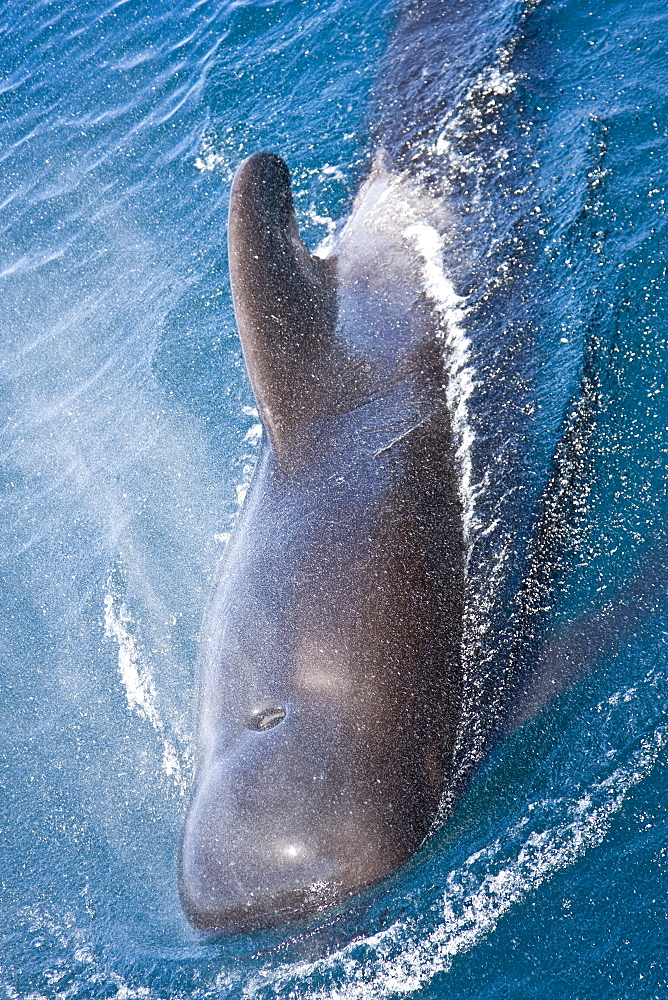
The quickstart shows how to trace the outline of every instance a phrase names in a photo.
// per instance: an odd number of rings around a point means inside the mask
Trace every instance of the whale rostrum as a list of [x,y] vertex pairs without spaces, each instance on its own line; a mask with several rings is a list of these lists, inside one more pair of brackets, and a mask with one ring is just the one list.
[[181,902],[193,926],[211,933],[236,933],[280,924],[340,901],[391,874],[415,852],[429,832],[444,790],[453,783],[452,754],[462,708],[461,650],[464,548],[451,423],[446,402],[447,375],[436,322],[421,287],[419,267],[391,210],[391,177],[380,168],[366,181],[331,257],[313,257],[298,235],[287,165],[272,153],[258,153],[240,165],[231,192],[228,238],[233,300],[246,365],[265,433],[254,478],[222,561],[204,618],[197,669],[195,779],[181,838],[178,867]]

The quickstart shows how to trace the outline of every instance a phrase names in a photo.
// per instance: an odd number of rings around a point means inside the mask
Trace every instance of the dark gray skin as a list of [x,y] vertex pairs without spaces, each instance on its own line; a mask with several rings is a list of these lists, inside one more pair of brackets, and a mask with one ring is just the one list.
[[387,195],[388,174],[372,182],[342,236],[337,258],[313,258],[297,234],[287,166],[275,155],[261,152],[244,161],[235,178],[230,203],[229,250],[233,297],[245,360],[265,432],[257,470],[220,570],[204,619],[198,667],[196,777],[180,843],[179,886],[183,908],[194,927],[210,933],[235,933],[281,924],[342,900],[393,872],[414,853],[428,834],[445,787],[452,784],[451,757],[461,711],[462,684],[460,658],[464,564],[462,530],[441,345],[405,240],[374,222],[374,209]]

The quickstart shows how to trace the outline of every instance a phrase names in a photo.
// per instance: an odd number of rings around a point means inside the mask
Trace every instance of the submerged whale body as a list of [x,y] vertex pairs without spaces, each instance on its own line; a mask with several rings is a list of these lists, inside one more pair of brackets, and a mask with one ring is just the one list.
[[287,165],[272,153],[259,153],[244,161],[233,183],[229,220],[229,255],[234,304],[245,360],[265,432],[256,473],[220,569],[204,619],[197,676],[196,776],[180,844],[179,883],[182,905],[193,926],[211,933],[231,933],[277,925],[343,899],[390,874],[415,852],[428,833],[451,775],[452,752],[461,711],[462,685],[460,656],[464,568],[462,526],[442,346],[402,224],[387,222],[391,177],[379,168],[364,185],[332,258],[312,257],[298,235]]

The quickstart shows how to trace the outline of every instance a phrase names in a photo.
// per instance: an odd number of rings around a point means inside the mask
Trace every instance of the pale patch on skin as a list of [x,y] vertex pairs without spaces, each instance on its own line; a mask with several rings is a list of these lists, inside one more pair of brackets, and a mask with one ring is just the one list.
[[341,670],[341,665],[344,660],[339,649],[327,642],[327,637],[321,636],[316,639],[312,636],[304,635],[296,651],[295,662],[294,682],[297,687],[313,693],[332,696],[338,698],[345,695],[350,687],[350,678],[346,672]]

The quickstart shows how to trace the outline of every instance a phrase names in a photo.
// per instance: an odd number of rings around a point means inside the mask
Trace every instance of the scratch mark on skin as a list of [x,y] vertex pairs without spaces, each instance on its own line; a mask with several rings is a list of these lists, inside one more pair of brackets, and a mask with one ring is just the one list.
[[375,452],[373,456],[375,458],[392,448],[395,445],[403,440],[412,433],[429,422],[430,417],[428,417],[408,429],[398,436],[393,439],[386,445]]

